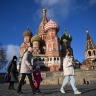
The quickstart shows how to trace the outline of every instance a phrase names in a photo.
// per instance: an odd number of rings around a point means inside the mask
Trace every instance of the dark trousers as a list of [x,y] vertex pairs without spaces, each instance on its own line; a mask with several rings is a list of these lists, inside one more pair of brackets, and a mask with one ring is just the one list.
[[14,81],[10,81],[9,84],[8,89],[14,89]]
[[31,74],[22,73],[22,76],[18,86],[18,91],[21,91],[21,88],[27,74],[29,80],[32,91],[34,93],[36,89],[35,88],[33,83],[32,76]]

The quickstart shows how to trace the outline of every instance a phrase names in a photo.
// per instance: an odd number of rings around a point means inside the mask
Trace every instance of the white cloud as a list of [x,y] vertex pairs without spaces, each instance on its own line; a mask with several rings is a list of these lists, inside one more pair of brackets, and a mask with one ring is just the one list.
[[16,45],[7,45],[6,54],[7,52],[7,59],[9,63],[11,59],[12,61],[13,56],[16,55],[17,57],[18,58],[20,54],[20,47]]
[[95,5],[96,4],[96,0],[89,0],[90,5]]
[[[50,1],[46,0],[40,0],[41,4],[45,6],[45,5],[48,6],[52,6],[60,2],[60,0],[48,0]],[[65,1],[66,0],[64,0],[64,1]]]
[[[36,10],[38,10],[35,15],[39,16],[42,16],[42,13],[40,13],[42,9],[42,8],[46,8],[47,10],[47,16],[48,20],[50,17],[50,13],[51,11],[51,15],[54,21],[56,20],[60,21],[61,20],[65,21],[68,17],[69,15],[73,15],[80,12],[82,10],[87,10],[90,6],[90,4],[96,4],[96,0],[88,0],[90,1],[85,0],[81,1],[75,0],[35,0],[36,3],[39,4],[39,8]],[[36,16],[34,16],[36,18],[37,20]]]
[[[70,11],[71,10],[75,8],[72,8],[73,5],[74,5],[75,2],[75,0],[35,0],[37,4],[38,3],[42,8],[46,8],[47,9],[47,16],[49,18],[50,17],[50,11],[53,18],[55,18],[56,17],[57,18],[57,17],[60,17],[60,18],[63,17],[63,20],[64,18],[66,19],[70,12]],[[38,10],[40,10],[41,13],[41,9],[40,8]],[[61,17],[60,16],[61,16]]]

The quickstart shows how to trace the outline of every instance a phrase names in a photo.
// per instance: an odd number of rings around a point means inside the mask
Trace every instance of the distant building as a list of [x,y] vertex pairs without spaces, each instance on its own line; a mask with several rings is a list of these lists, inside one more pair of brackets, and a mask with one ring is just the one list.
[[[40,65],[42,70],[57,71],[62,70],[62,68],[63,56],[64,58],[66,54],[70,52],[72,55],[73,57],[73,49],[71,47],[72,36],[66,32],[66,28],[64,31],[64,32],[60,38],[58,37],[57,33],[59,32],[59,28],[60,28],[58,24],[52,20],[52,18],[51,16],[49,22],[46,16],[46,11],[48,10],[44,9],[43,8],[42,13],[43,13],[42,20],[38,28],[38,31],[36,35],[34,37],[33,35],[29,28],[23,33],[24,41],[21,45],[20,48],[20,55],[21,59],[24,53],[25,52],[26,52],[28,47],[31,46],[33,47],[33,54],[32,52],[33,57],[33,61],[32,61],[35,67],[35,65]],[[61,45],[61,49],[60,47]]]
[[96,70],[96,46],[95,46],[93,41],[89,34],[88,29],[86,29],[87,38],[86,39],[86,45],[85,54],[86,60],[84,60],[81,66],[81,69],[88,70]]

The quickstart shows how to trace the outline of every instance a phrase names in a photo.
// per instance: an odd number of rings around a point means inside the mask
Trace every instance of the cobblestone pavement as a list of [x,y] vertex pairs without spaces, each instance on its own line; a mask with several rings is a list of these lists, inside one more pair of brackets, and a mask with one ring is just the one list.
[[[78,95],[74,95],[73,91],[71,86],[66,86],[66,90],[65,88],[66,93],[64,94],[63,94],[59,91],[61,86],[62,85],[41,85],[40,90],[41,88],[42,93],[33,95],[32,94],[30,85],[23,85],[22,88],[23,94],[18,94],[16,90],[7,90],[8,85],[6,84],[0,84],[0,96],[76,96]],[[83,93],[77,96],[96,96],[96,84],[91,84],[93,85],[85,85],[77,86],[78,90],[82,92]],[[15,89],[17,89],[18,84],[15,84]]]

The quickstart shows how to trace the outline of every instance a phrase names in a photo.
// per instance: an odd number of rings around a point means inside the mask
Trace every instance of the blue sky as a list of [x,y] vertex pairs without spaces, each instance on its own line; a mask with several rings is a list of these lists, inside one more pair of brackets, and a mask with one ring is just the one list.
[[30,29],[34,35],[37,33],[38,27],[42,19],[42,9],[45,8],[47,9],[47,17],[49,21],[50,19],[50,11],[53,21],[55,21],[60,27],[60,31],[59,29],[58,36],[60,37],[64,31],[64,28],[66,28],[66,31],[70,34],[72,35],[73,39],[71,45],[73,49],[75,59],[77,59],[81,62],[85,59],[84,50],[85,52],[86,36],[86,28],[88,28],[90,34],[95,44],[96,44],[96,22],[96,0],[0,0],[0,42],[2,42],[4,47],[6,48],[7,54],[7,58],[9,61],[11,60],[13,55],[17,55],[19,58],[19,49],[20,45],[23,41],[23,32],[27,29],[28,25]]

